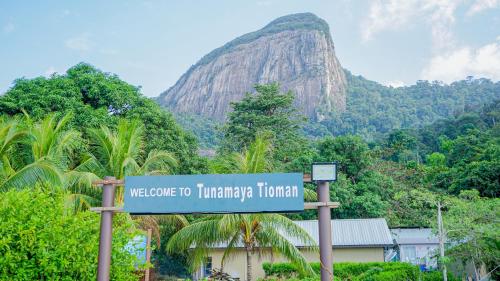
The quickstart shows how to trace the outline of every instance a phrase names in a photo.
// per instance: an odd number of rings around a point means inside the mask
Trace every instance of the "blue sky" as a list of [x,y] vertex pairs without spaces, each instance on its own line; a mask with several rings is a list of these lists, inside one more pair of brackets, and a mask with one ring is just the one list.
[[500,80],[500,0],[331,0],[267,0],[245,1],[222,0],[200,1],[43,1],[7,1],[0,2],[0,93],[5,92],[16,78],[25,77],[47,76],[54,72],[62,73],[68,68],[82,61],[90,63],[104,71],[115,73],[131,84],[140,85],[145,95],[156,96],[174,84],[187,69],[205,54],[240,35],[259,29],[277,17],[296,12],[312,12],[329,22],[336,49],[336,53],[342,65],[350,71],[381,83],[395,86],[411,84],[420,79],[440,80],[448,83],[470,75]]

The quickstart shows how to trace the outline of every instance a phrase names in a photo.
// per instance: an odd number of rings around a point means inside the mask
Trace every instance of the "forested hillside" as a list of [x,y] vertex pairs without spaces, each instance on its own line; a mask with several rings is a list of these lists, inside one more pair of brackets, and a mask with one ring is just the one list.
[[378,139],[392,130],[398,129],[419,128],[444,118],[449,118],[467,112],[476,110],[493,101],[500,99],[500,82],[493,82],[487,79],[474,79],[470,76],[468,79],[455,82],[449,85],[436,81],[419,81],[414,85],[396,88],[387,87],[359,76],[352,75],[349,71],[345,71],[348,82],[347,101],[347,111],[339,114],[334,112],[320,124],[326,127],[328,131],[334,135],[357,134],[368,140]]

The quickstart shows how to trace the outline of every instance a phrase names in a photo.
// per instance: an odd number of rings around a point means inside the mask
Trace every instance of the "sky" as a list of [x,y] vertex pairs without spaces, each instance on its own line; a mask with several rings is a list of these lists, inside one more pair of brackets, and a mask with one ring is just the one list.
[[65,72],[68,68],[80,62],[87,62],[106,72],[114,73],[129,83],[141,87],[143,94],[153,97],[171,87],[188,68],[210,51],[243,34],[258,30],[277,17],[300,12],[311,12],[326,20],[330,26],[336,54],[342,66],[353,73],[384,84],[396,87],[413,84],[418,80],[438,80],[448,83],[470,76],[489,78],[496,81],[500,80],[500,0],[302,0],[268,0],[154,1],[124,0],[96,1],[26,1],[4,0],[0,2],[0,93],[7,91],[15,79],[23,77],[31,78]]

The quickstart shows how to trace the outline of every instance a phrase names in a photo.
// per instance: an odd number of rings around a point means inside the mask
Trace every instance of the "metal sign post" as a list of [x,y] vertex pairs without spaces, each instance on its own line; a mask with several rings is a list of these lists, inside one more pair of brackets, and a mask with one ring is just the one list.
[[[333,276],[332,247],[331,222],[331,218],[330,207],[325,205],[318,207],[319,240],[320,253],[321,275],[321,281],[329,281],[333,280]],[[329,197],[329,182],[318,182],[317,187],[317,191],[318,201],[324,203],[328,203],[330,198]]]
[[[97,277],[97,281],[108,281],[110,273],[112,240],[112,232],[113,210],[101,211],[100,237],[99,246],[98,264]],[[115,186],[111,181],[116,179],[113,177],[105,177],[103,182],[102,203],[103,208],[114,206],[115,190]]]
[[320,254],[321,276],[321,281],[332,281],[334,276],[332,258],[333,256],[331,226],[331,215],[329,203],[330,203],[329,181],[335,181],[337,177],[336,163],[312,163],[312,181],[317,182],[317,191],[318,201],[324,205],[318,207],[319,242]]

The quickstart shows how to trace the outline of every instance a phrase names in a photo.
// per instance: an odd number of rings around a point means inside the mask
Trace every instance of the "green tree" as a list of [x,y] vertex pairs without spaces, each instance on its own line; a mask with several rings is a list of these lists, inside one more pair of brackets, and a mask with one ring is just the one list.
[[58,187],[72,190],[91,187],[91,182],[97,178],[84,170],[88,163],[86,158],[81,158],[76,151],[84,145],[81,134],[75,130],[67,128],[67,124],[72,118],[71,113],[58,119],[54,114],[50,114],[36,123],[27,115],[19,126],[24,126],[15,134],[12,125],[17,122],[14,118],[10,124],[6,124],[4,129],[10,130],[10,133],[16,135],[19,142],[6,153],[3,158],[3,171],[0,189],[5,190],[12,188],[18,189],[33,186],[37,184],[45,184],[49,186]]
[[293,105],[294,97],[293,92],[280,93],[280,86],[276,83],[264,85],[255,85],[256,94],[247,93],[241,101],[232,103],[233,111],[229,113],[227,122],[223,129],[224,135],[224,139],[222,143],[222,151],[234,151],[239,152],[245,149],[253,142],[257,135],[264,132],[268,133],[268,137],[272,140],[275,150],[273,154],[274,159],[280,162],[290,162],[301,152],[306,144],[305,138],[300,134],[299,130],[301,127],[302,121]]
[[500,199],[496,198],[493,199],[481,198],[477,190],[471,190],[467,191],[462,191],[459,198],[449,197],[447,204],[448,209],[444,214],[443,220],[447,238],[451,245],[447,251],[446,255],[463,262],[470,262],[479,274],[478,270],[484,263],[490,271],[500,264],[500,246],[498,240],[498,233],[500,233],[500,225],[498,218],[500,215]]
[[[88,211],[75,214],[67,212],[65,201],[67,194],[59,192],[52,193],[37,187],[29,190],[11,190],[0,195],[0,280],[95,280],[98,249],[99,231],[99,215]],[[114,218],[111,273],[111,280],[138,280],[134,266],[136,258],[126,251],[125,247],[138,233],[124,214],[116,214]]]
[[104,72],[86,63],[80,63],[67,70],[66,74],[60,75],[54,75],[49,78],[41,77],[30,79],[21,78],[14,81],[14,85],[0,98],[0,113],[11,115],[21,115],[24,109],[34,120],[39,120],[51,113],[55,113],[61,116],[71,112],[74,116],[68,125],[80,132],[85,136],[87,128],[98,128],[102,125],[113,127],[118,124],[118,120],[122,118],[141,120],[145,125],[145,129],[148,133],[148,137],[145,141],[144,149],[148,151],[155,149],[170,151],[174,153],[179,162],[176,171],[183,173],[193,173],[206,172],[206,161],[197,155],[197,142],[193,135],[185,132],[176,123],[172,115],[158,106],[155,101],[141,95],[140,87],[136,87],[125,82],[116,75]]
[[[123,179],[127,176],[142,175],[156,175],[169,174],[173,171],[177,164],[177,160],[172,153],[166,151],[154,150],[149,151],[146,155],[143,149],[145,144],[144,142],[145,127],[140,121],[136,120],[129,121],[124,119],[120,119],[115,131],[103,125],[100,129],[90,129],[89,134],[91,141],[91,151],[95,159],[94,171],[101,179],[105,176],[113,176],[118,179]],[[173,215],[169,216],[139,216],[134,218],[142,229],[146,229],[151,228],[159,242],[160,240],[159,224],[163,223],[177,225],[181,228],[189,223],[183,215]],[[116,200],[119,205],[124,204],[124,187],[118,186],[116,194]]]
[[371,159],[368,146],[359,136],[342,136],[334,138],[332,137],[326,137],[318,144],[319,158],[322,161],[340,161],[339,169],[343,172],[355,183],[362,173],[371,163]]
[[89,129],[89,134],[91,141],[91,150],[97,161],[99,169],[96,173],[100,176],[113,176],[118,179],[122,179],[126,176],[152,174],[167,174],[172,172],[177,164],[177,161],[172,153],[166,151],[152,150],[144,158],[144,127],[140,121],[136,120],[130,121],[121,118],[115,131],[103,125],[100,129]]

